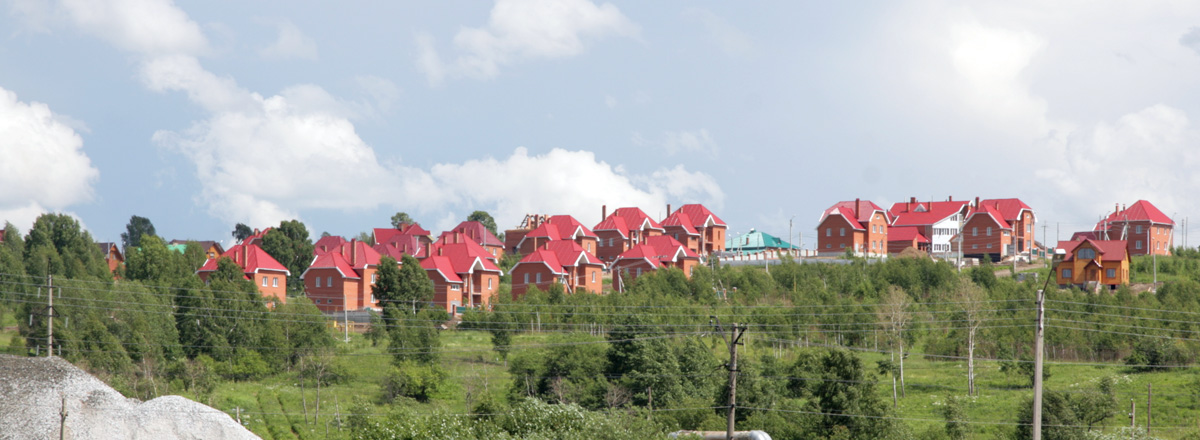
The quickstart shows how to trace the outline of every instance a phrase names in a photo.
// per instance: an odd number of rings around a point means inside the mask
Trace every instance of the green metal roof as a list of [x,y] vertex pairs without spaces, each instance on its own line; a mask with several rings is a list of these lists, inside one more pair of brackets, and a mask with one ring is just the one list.
[[726,241],[726,252],[756,252],[768,249],[800,249],[799,247],[782,240],[775,236],[751,229],[749,233],[743,234],[736,237],[729,237]]
[[177,252],[183,254],[186,250],[186,244],[168,244],[167,247],[169,250]]

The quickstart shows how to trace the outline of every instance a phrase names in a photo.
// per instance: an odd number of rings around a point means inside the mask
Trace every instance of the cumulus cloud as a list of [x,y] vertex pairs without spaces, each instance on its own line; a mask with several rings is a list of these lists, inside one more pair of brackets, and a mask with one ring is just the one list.
[[1045,133],[1051,126],[1046,120],[1047,103],[1030,92],[1027,80],[1023,75],[1035,56],[1046,44],[1044,40],[1031,32],[986,26],[976,22],[955,24],[951,30],[953,45],[950,50],[950,58],[953,66],[958,75],[958,95],[969,108],[1001,130],[1010,131],[1026,130],[1036,134]]
[[74,25],[107,41],[120,49],[143,54],[200,54],[209,51],[209,44],[199,25],[192,20],[170,0],[62,0],[61,9]]
[[438,54],[431,36],[424,34],[417,35],[418,55],[417,64],[431,84],[439,84],[448,76],[464,76],[478,78],[490,78],[496,76],[502,67],[523,59],[560,58],[580,55],[585,49],[585,40],[598,39],[612,35],[621,36],[637,36],[639,28],[610,3],[597,5],[587,0],[497,0],[490,14],[487,25],[477,28],[464,28],[454,36],[454,45],[459,55],[452,61],[445,64]]
[[633,134],[631,141],[634,145],[657,147],[663,150],[669,155],[674,155],[681,152],[688,154],[701,154],[714,157],[718,155],[718,146],[706,128],[693,131],[663,131],[660,137],[656,139],[649,139],[638,133]]
[[1157,105],[1121,117],[1113,122],[1103,122],[1087,129],[1077,130],[1071,134],[1061,152],[1065,164],[1063,168],[1041,169],[1037,175],[1058,189],[1056,204],[1077,209],[1081,212],[1103,213],[1111,210],[1113,202],[1130,203],[1140,199],[1149,199],[1167,213],[1195,209],[1194,194],[1200,191],[1200,177],[1193,172],[1200,163],[1200,151],[1194,147],[1200,142],[1200,133],[1183,111],[1166,105]]
[[92,184],[100,175],[82,149],[83,139],[59,116],[54,114],[47,105],[36,102],[27,103],[20,101],[14,92],[0,88],[0,158],[0,198],[0,221],[8,220],[21,227],[28,227],[38,215],[48,210],[60,210],[70,205],[91,200],[93,195]]
[[316,43],[313,39],[305,35],[294,23],[285,20],[276,24],[278,35],[274,42],[260,50],[260,54],[265,58],[280,59],[296,59],[315,60],[319,57]]

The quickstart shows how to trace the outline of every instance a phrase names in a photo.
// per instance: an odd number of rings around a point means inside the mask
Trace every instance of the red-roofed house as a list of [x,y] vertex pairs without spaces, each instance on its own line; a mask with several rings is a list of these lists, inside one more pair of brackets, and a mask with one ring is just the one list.
[[[124,257],[116,243],[110,242],[102,242],[97,244],[101,251],[107,264],[109,271],[114,277],[115,280],[117,270],[125,261]],[[0,237],[3,237],[3,230],[0,230]]]
[[856,200],[839,202],[824,211],[818,225],[818,255],[833,256],[842,255],[848,248],[857,256],[885,256],[887,252],[888,238],[888,226],[891,222],[889,213],[870,201]]
[[457,307],[464,305],[463,294],[465,284],[462,278],[455,272],[455,268],[448,257],[435,255],[421,260],[421,266],[434,284],[434,297],[433,302],[451,314],[456,313]]
[[661,224],[651,218],[639,208],[635,207],[618,208],[610,215],[605,215],[606,207],[602,207],[603,220],[592,229],[599,238],[596,255],[605,261],[613,261],[621,254],[650,237],[662,235],[665,231]]
[[527,255],[543,247],[548,243],[563,240],[576,242],[587,252],[593,253],[597,251],[598,236],[570,215],[556,215],[548,218],[534,229],[527,231],[516,246],[517,252],[523,255]]
[[340,249],[347,241],[344,237],[331,235],[329,236],[321,237],[318,241],[314,243],[314,256],[334,251]]
[[569,240],[560,240],[550,242],[528,254],[511,269],[513,299],[517,299],[527,291],[530,286],[535,286],[544,291],[554,282],[562,284],[568,293],[587,292],[602,293],[602,274],[604,263],[577,243]]
[[479,244],[497,260],[503,258],[504,248],[504,244],[489,230],[480,221],[464,221],[451,230],[442,233],[443,237],[449,234],[459,233],[473,240]]
[[[454,304],[452,294],[443,301],[434,300],[440,305],[444,306],[448,312],[454,314],[456,305],[487,308],[493,298],[498,292],[501,272],[494,257],[476,242],[460,234],[445,235],[430,247],[430,258],[444,257],[449,266],[439,266],[440,260],[430,263],[434,268],[451,270],[462,281],[460,303]],[[431,276],[436,286],[439,281],[431,272]],[[422,267],[426,268],[427,272],[431,268],[423,263]],[[450,279],[443,274],[440,278]]]
[[274,228],[269,226],[268,228],[261,230],[255,229],[252,235],[244,239],[241,244],[254,245],[261,245],[264,236]]
[[898,254],[911,247],[923,252],[929,252],[929,240],[920,232],[920,228],[912,226],[894,227],[888,228],[888,254]]
[[[253,282],[264,297],[276,299],[281,303],[286,303],[286,289],[287,277],[291,274],[287,269],[256,244],[239,244],[233,246],[220,256],[222,258],[227,257],[243,269],[245,278]],[[210,275],[217,270],[218,259],[208,259],[201,268],[197,270],[197,275],[207,283]]]
[[1009,246],[1012,242],[1012,226],[994,206],[985,204],[973,208],[967,216],[961,236],[962,253],[964,257],[973,258],[981,258],[986,255],[993,261],[999,261],[1011,254]]
[[335,240],[329,240],[325,246],[314,249],[314,260],[300,277],[304,283],[306,296],[323,312],[339,312],[345,310],[357,310],[377,307],[378,303],[372,294],[372,290],[377,278],[377,270],[382,256],[366,243],[353,239],[335,247],[330,247]]
[[1060,287],[1074,286],[1085,287],[1090,283],[1105,285],[1112,289],[1120,285],[1129,283],[1131,258],[1124,240],[1096,240],[1086,239],[1081,241],[1060,242],[1058,247],[1066,252],[1066,256],[1056,267],[1057,274],[1056,279]]
[[644,243],[638,244],[619,255],[611,265],[613,277],[613,285],[616,290],[623,291],[626,286],[643,273],[656,270],[664,267],[673,267],[681,269],[687,277],[691,277],[695,268],[700,262],[700,256],[670,236],[653,236],[645,239]]
[[[714,252],[721,252],[725,250],[727,224],[706,207],[700,204],[685,204],[672,213],[669,204],[667,210],[670,214],[662,223],[667,235],[671,235],[697,253],[701,255],[707,255]],[[693,247],[687,243],[683,237],[688,237],[694,232],[698,240],[697,245]],[[682,227],[684,223],[690,224],[690,228]]]
[[1127,243],[1129,252],[1134,255],[1149,255],[1153,253],[1160,255],[1170,255],[1173,242],[1173,233],[1174,221],[1151,203],[1145,200],[1140,200],[1123,209],[1119,206],[1104,219],[1098,222],[1094,230],[1109,239],[1124,239]]
[[890,227],[917,227],[920,234],[929,240],[929,252],[933,255],[947,258],[955,248],[952,243],[952,239],[958,234],[962,221],[970,208],[968,201],[954,201],[952,197],[945,201],[917,201],[915,197],[906,202],[893,204],[889,212],[892,219]]
[[1012,240],[1009,244],[1015,244],[1015,249],[1009,249],[1007,253],[1027,254],[1031,251],[1035,243],[1036,219],[1034,212],[1030,207],[1018,198],[1008,198],[1006,199],[995,199],[977,200],[976,206],[989,206],[995,209],[1000,215],[1012,228]]
[[428,248],[433,242],[432,235],[429,231],[424,229],[418,224],[414,223],[412,224],[402,223],[399,228],[373,228],[375,245],[393,245],[403,253],[415,256],[419,258],[423,256],[422,251],[428,250]]

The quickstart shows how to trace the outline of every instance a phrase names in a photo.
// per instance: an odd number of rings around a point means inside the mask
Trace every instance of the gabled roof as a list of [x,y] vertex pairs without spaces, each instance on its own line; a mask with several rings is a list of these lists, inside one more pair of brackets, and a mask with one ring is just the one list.
[[340,248],[343,244],[348,243],[346,239],[340,236],[330,236],[321,237],[314,245],[313,255],[319,255],[330,252]]
[[984,215],[989,217],[1002,229],[1011,229],[1012,227],[1003,217],[1003,215],[993,206],[985,204],[980,204],[982,205],[971,210],[970,214],[966,217],[968,221],[977,215]]
[[518,266],[536,264],[542,264],[548,267],[553,274],[562,274],[566,272],[561,263],[558,255],[553,251],[544,248],[540,248],[522,258],[513,268],[514,272]]
[[913,242],[914,240],[919,243],[927,243],[930,241],[920,232],[920,228],[913,226],[909,226],[905,227],[892,227],[888,228],[887,233],[889,242],[894,241]]
[[433,234],[419,225],[415,223],[410,224],[402,223],[399,228],[373,228],[375,239],[375,243],[389,243],[395,241],[395,237],[405,235],[418,237],[422,236],[429,237]]
[[539,226],[531,230],[522,238],[522,243],[525,239],[536,238],[542,238],[552,240],[561,240],[565,238],[561,233],[560,229],[556,226],[548,223],[544,223]]
[[836,203],[824,211],[818,223],[823,222],[830,215],[839,215],[845,218],[851,225],[854,229],[865,230],[864,223],[869,223],[876,212],[884,214],[885,222],[891,224],[891,214],[874,203],[868,200],[857,200],[855,201],[843,201]]
[[353,268],[347,259],[341,254],[337,252],[328,252],[326,253],[317,255],[301,276],[302,279],[306,279],[307,274],[310,270],[317,269],[334,269],[338,271],[343,278],[361,279],[361,274]]
[[382,242],[376,241],[376,245],[372,248],[381,254],[391,256],[399,261],[403,255],[421,256],[423,246],[421,241],[418,236],[402,234],[391,236],[389,240]]
[[456,242],[449,241],[451,237],[446,237],[434,243],[430,250],[431,257],[438,256],[447,258],[456,272],[461,274],[471,272],[476,269],[487,271],[501,272],[499,268],[494,261],[495,257],[478,244],[470,240],[460,240]]
[[479,244],[483,246],[488,246],[503,247],[504,245],[498,238],[479,221],[464,221],[451,230],[443,232],[442,236],[454,233],[460,233],[474,240]]
[[1094,231],[1082,231],[1074,233],[1069,241],[1071,242],[1078,241],[1082,241],[1088,239],[1097,240],[1101,238],[1099,233]]
[[[639,208],[635,207],[623,207],[617,209],[594,228],[595,231],[606,230],[617,230],[625,237],[629,231],[650,229],[655,230],[664,231],[662,225],[655,221]],[[615,221],[609,222],[610,219],[620,219],[620,222]]]
[[742,249],[801,249],[797,246],[789,243],[779,238],[763,232],[752,229],[748,233],[735,237],[727,237],[725,244],[726,251],[731,252],[736,252]]
[[545,223],[553,225],[557,227],[561,237],[573,239],[580,235],[587,237],[597,238],[597,235],[572,216],[568,215],[555,215],[548,218]]
[[1015,221],[1020,219],[1022,211],[1030,211],[1032,214],[1032,208],[1018,198],[1007,198],[1005,199],[988,199],[979,201],[979,205],[990,206],[996,209],[1005,220],[1010,221]]
[[681,210],[680,209],[663,220],[661,224],[666,228],[681,228],[689,235],[699,236],[700,235],[693,225],[692,220],[689,215]]
[[248,244],[256,244],[260,243],[265,235],[273,229],[273,227],[269,227],[262,230],[255,230],[252,235],[245,238],[241,243]]
[[[119,247],[113,242],[100,242],[96,243],[102,254],[105,256],[106,260],[111,252],[118,259],[123,260],[123,256],[121,252]],[[2,237],[4,231],[0,229],[0,237]]]
[[453,283],[462,283],[463,281],[456,272],[450,258],[442,256],[432,256],[421,261],[421,267],[428,272],[436,272],[448,282]]
[[570,267],[585,264],[598,265],[603,266],[604,264],[598,257],[584,250],[580,244],[571,240],[550,241],[546,246],[551,252],[553,252],[558,256],[560,264],[565,267]]
[[1124,209],[1116,210],[1106,218],[1097,224],[1096,230],[1100,230],[1106,225],[1117,223],[1141,221],[1148,221],[1161,224],[1174,225],[1174,221],[1151,203],[1145,200],[1139,200]]
[[350,262],[355,269],[360,271],[364,270],[367,266],[376,266],[380,263],[381,254],[365,242],[354,240],[344,243],[332,252],[341,254],[346,260]]
[[382,256],[389,256],[398,261],[401,261],[405,255],[411,255],[416,256],[416,253],[409,253],[398,247],[394,244],[377,244],[372,247],[373,249]]
[[624,260],[648,260],[655,268],[683,259],[700,259],[699,255],[692,251],[671,236],[661,235],[646,238],[644,242],[634,246],[617,257],[615,265]]
[[709,226],[727,226],[727,224],[706,207],[701,204],[684,204],[675,212],[681,212],[687,215],[693,222],[692,225],[695,229]]
[[201,249],[206,251],[211,248],[216,247],[218,255],[225,252],[224,248],[219,242],[211,240],[186,240],[174,239],[167,244],[176,244],[185,245],[189,242],[193,241],[197,243],[201,248]]
[[244,273],[250,274],[265,270],[284,272],[290,275],[290,272],[281,264],[260,247],[255,244],[239,244],[233,246],[219,257],[215,259],[208,259],[204,264],[197,272],[212,272],[217,270],[217,260],[221,257],[227,257],[231,259],[243,269]]
[[925,202],[911,201],[893,204],[890,210],[893,219],[892,224],[898,226],[928,226],[938,223],[957,213],[962,212],[969,202],[965,201],[947,201]]
[[1127,256],[1127,241],[1123,240],[1099,240],[1086,239],[1079,241],[1074,241],[1060,242],[1058,246],[1062,249],[1066,250],[1066,255],[1062,261],[1074,261],[1075,252],[1083,243],[1088,243],[1092,248],[1096,249],[1101,261],[1123,261]]

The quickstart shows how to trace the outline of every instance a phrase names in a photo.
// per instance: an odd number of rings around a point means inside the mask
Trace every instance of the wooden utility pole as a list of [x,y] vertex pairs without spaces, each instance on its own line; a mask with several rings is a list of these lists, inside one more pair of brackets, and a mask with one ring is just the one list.
[[1135,429],[1136,425],[1136,414],[1135,401],[1131,397],[1130,401],[1131,407],[1129,415],[1130,417],[1130,427]]
[[729,338],[726,337],[718,319],[715,316],[711,318],[715,324],[718,332],[728,345],[730,353],[730,361],[727,367],[730,373],[729,380],[729,390],[728,407],[726,440],[732,440],[735,425],[736,403],[737,356],[737,347],[747,328],[745,325],[740,326],[736,323],[732,324]]
[[[1034,381],[1034,394],[1032,414],[1032,436],[1033,440],[1041,440],[1042,416],[1043,380],[1042,381],[1043,369],[1044,329],[1044,317],[1045,311],[1044,307],[1045,289],[1037,291],[1037,316],[1035,342],[1035,365],[1033,383]],[[1047,284],[1048,282],[1051,277],[1047,277]]]
[[348,310],[344,307],[344,320],[343,325],[344,323],[345,338],[344,343],[348,343],[350,340],[348,333],[349,329]]
[[53,318],[55,315],[53,302],[54,296],[54,289],[52,283],[52,275],[49,275],[47,281],[47,293],[48,303],[46,311],[47,321],[47,340],[48,346],[47,357],[53,356],[54,349],[53,324],[54,323]]

